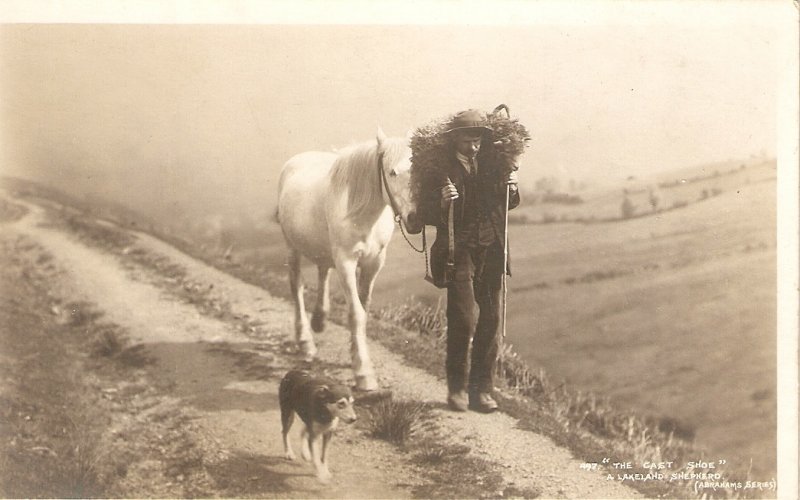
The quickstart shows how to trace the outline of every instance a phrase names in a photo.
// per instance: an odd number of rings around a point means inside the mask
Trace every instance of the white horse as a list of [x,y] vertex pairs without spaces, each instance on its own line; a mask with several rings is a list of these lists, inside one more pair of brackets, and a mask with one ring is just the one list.
[[[311,331],[322,332],[329,307],[329,273],[333,266],[337,271],[348,303],[352,366],[358,390],[375,390],[377,382],[366,344],[366,324],[368,307],[375,279],[384,263],[388,244],[392,236],[396,214],[408,225],[409,213],[414,220],[409,188],[411,152],[406,138],[388,138],[378,129],[377,140],[345,148],[336,153],[308,152],[295,155],[283,167],[279,183],[278,217],[289,251],[288,265],[291,289],[295,307],[295,337],[307,360],[313,359],[317,352]],[[318,288],[317,301],[310,324],[305,310],[300,262],[301,254],[315,263],[318,269]],[[414,230],[419,231],[418,223],[414,222]]]

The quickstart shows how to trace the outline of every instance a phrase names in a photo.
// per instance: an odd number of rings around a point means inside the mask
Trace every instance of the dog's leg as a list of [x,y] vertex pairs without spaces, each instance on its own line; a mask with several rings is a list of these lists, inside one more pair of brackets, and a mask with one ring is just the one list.
[[318,480],[323,483],[327,483],[331,480],[331,475],[326,466],[323,462],[321,457],[323,445],[322,441],[324,440],[324,433],[313,433],[312,430],[310,442],[310,448]]
[[321,460],[322,465],[325,472],[330,478],[331,476],[328,466],[327,457],[327,449],[333,433],[330,431],[328,431],[323,433],[322,441]]
[[306,461],[310,461],[312,457],[310,447],[311,439],[309,431],[307,427],[304,427],[301,434],[301,440],[302,444],[301,453],[302,458]]
[[282,415],[282,434],[285,454],[285,458],[289,460],[295,460],[295,455],[291,447],[289,440],[289,432],[292,426],[294,419],[294,411],[287,411],[283,408],[281,409]]

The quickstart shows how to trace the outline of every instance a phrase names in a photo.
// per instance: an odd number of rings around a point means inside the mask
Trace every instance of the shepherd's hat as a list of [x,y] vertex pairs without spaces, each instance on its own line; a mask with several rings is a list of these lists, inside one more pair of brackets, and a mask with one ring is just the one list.
[[446,135],[456,131],[465,131],[463,132],[473,131],[477,134],[482,134],[493,130],[487,126],[484,114],[478,110],[474,109],[469,109],[458,113],[455,115],[448,125],[448,129],[445,131]]

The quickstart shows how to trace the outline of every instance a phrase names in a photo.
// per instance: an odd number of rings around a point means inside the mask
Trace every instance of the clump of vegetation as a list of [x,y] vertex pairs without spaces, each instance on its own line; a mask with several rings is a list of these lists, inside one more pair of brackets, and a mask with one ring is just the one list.
[[710,190],[706,189],[702,189],[699,199],[700,201],[708,199],[708,198],[720,195],[723,191],[719,188],[715,187]]
[[62,452],[62,458],[59,462],[56,472],[57,483],[64,489],[65,496],[79,498],[90,498],[102,496],[108,487],[109,479],[101,470],[104,457],[100,448],[100,439],[98,432],[94,430],[91,423],[92,421],[88,415],[82,415],[76,420],[72,420],[70,432],[72,439]]
[[636,211],[636,207],[628,196],[625,196],[621,205],[621,213],[622,219],[628,219],[634,216]]
[[422,470],[428,481],[424,485],[416,487],[414,491],[415,496],[426,498],[476,498],[476,492],[483,491],[492,492],[490,497],[521,496],[525,498],[537,498],[541,493],[537,491],[519,491],[503,490],[503,477],[491,463],[484,459],[471,455],[468,447],[461,445],[440,445],[432,446],[423,444],[414,458],[414,462],[423,466]]
[[376,313],[377,317],[383,320],[392,322],[412,331],[427,336],[432,336],[438,338],[443,338],[446,334],[446,319],[441,297],[433,306],[426,305],[409,297],[406,301],[400,304],[382,308]]
[[18,220],[24,216],[28,211],[26,207],[9,201],[4,199],[0,199],[0,221],[5,222]]
[[552,214],[548,212],[545,212],[542,216],[541,222],[545,224],[557,222],[559,220],[558,219],[557,215]]
[[584,203],[584,201],[581,196],[577,195],[572,195],[568,193],[556,193],[548,192],[541,196],[542,202],[547,203],[561,204],[570,205],[576,205]]
[[414,458],[416,462],[422,465],[438,465],[453,459],[459,459],[466,455],[470,452],[470,447],[463,445],[442,445],[438,443],[433,444],[428,442],[420,443]]
[[92,343],[91,350],[92,357],[113,357],[120,353],[125,346],[125,340],[118,335],[117,328],[113,325],[102,325],[95,334],[95,337]]
[[65,311],[68,316],[68,324],[74,327],[78,327],[87,325],[101,317],[102,313],[92,304],[85,302],[70,302],[65,307]]
[[688,206],[688,202],[687,202],[683,200],[677,200],[673,202],[672,207],[674,209],[682,208]]
[[508,216],[508,220],[509,224],[527,224],[531,221],[527,214],[516,214],[512,212]]
[[414,433],[427,408],[423,403],[407,400],[395,400],[391,398],[385,398],[369,408],[369,426],[371,435],[402,447],[407,443]]

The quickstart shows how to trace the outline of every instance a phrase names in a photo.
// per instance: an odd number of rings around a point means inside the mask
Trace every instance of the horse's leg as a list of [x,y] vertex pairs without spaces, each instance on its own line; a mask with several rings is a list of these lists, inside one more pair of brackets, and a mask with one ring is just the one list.
[[325,328],[325,321],[330,310],[329,287],[330,268],[320,265],[318,268],[318,289],[316,306],[311,319],[311,326],[314,332],[322,332]]
[[317,350],[312,336],[307,315],[305,310],[304,297],[304,285],[301,274],[301,259],[300,252],[291,248],[288,260],[289,278],[292,296],[294,300],[295,310],[295,328],[296,340],[302,352],[307,360],[312,360],[316,354]]
[[374,259],[362,261],[359,265],[360,271],[358,278],[358,292],[360,301],[366,312],[369,312],[369,306],[374,285],[377,275],[383,266],[385,261],[386,251],[385,247]]
[[351,353],[352,367],[356,382],[356,389],[368,391],[377,389],[377,384],[372,363],[368,351],[366,341],[366,312],[359,297],[356,275],[357,263],[355,259],[343,253],[336,257],[336,267],[349,308],[349,326],[351,334]]

